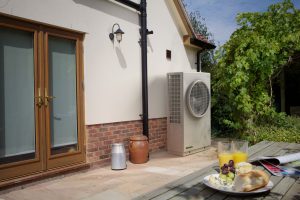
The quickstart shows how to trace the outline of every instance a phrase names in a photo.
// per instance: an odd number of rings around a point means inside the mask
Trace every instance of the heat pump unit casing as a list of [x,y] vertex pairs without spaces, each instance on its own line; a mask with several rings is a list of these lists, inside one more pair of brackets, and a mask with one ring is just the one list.
[[168,152],[177,155],[183,156],[198,152],[211,145],[211,115],[210,74],[201,72],[185,73],[181,72],[167,73],[168,91],[168,100],[167,139],[167,146]]

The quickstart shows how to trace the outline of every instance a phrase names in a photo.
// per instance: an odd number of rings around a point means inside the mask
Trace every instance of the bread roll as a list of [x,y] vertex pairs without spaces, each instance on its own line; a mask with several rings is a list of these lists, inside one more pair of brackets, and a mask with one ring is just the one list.
[[236,191],[243,192],[248,192],[257,189],[261,188],[267,185],[269,181],[269,177],[264,171],[260,170],[253,170],[247,173],[241,174],[240,174],[235,177],[233,189]]
[[252,164],[245,162],[240,162],[242,163],[238,163],[236,167],[236,173],[238,174],[249,173],[247,172],[252,171],[253,167]]

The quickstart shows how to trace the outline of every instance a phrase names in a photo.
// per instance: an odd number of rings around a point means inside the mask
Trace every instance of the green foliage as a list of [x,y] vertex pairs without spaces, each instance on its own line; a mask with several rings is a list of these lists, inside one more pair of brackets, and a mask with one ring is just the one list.
[[250,129],[242,138],[245,139],[251,143],[249,144],[254,144],[264,140],[280,142],[299,143],[300,143],[300,118],[297,118],[289,117],[287,118],[286,119],[287,125],[282,127],[278,126],[271,125],[261,125]]
[[261,141],[265,141],[263,140],[270,141],[283,142],[296,143],[300,143],[300,138],[299,129],[298,131],[293,129],[280,128],[276,126],[259,126],[254,129],[250,130],[253,132],[251,134],[247,135],[248,136],[243,138],[250,142],[250,144],[255,144]]
[[[275,126],[282,124],[287,119],[285,115],[276,113],[272,103],[272,97],[270,91],[270,87],[274,78],[283,68],[288,62],[289,58],[296,50],[300,50],[300,11],[296,9],[290,0],[284,0],[283,2],[276,4],[270,6],[266,12],[246,13],[238,14],[237,19],[239,27],[231,36],[229,41],[218,51],[216,55],[218,63],[212,70],[212,85],[213,95],[212,99],[213,111],[213,121],[214,125],[217,129],[232,132],[237,132],[241,133],[247,130],[256,130],[252,128],[257,124],[270,123]],[[276,135],[278,131],[273,131],[272,126],[268,130]],[[267,127],[263,127],[262,132],[267,131]],[[284,132],[280,129],[280,133]]]

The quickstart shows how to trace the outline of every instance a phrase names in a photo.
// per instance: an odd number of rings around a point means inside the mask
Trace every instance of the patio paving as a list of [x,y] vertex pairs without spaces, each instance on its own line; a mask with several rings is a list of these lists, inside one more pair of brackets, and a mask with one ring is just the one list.
[[11,189],[4,191],[0,191],[0,200],[51,200],[56,199],[65,200],[93,200],[112,199],[116,200],[131,199],[156,189],[182,177],[209,166],[217,160],[216,147],[209,147],[204,151],[184,157],[180,157],[169,154],[165,151],[158,152],[150,154],[150,160],[144,164],[133,164],[128,161],[126,170],[111,170],[110,166],[96,168],[78,172],[65,176],[61,176],[16,188]]

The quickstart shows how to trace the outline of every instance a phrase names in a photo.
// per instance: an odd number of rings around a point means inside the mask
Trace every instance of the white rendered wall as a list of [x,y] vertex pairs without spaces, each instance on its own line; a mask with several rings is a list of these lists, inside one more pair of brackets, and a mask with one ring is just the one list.
[[[140,46],[138,42],[140,38],[139,31],[139,21],[138,12],[107,0],[4,0],[0,2],[0,12],[33,20],[76,30],[86,32],[84,43],[85,119],[86,124],[94,124],[135,120],[140,119],[139,114],[142,114],[141,59],[141,53]],[[167,95],[166,76],[166,72],[185,71],[183,72],[195,71],[195,51],[183,46],[182,37],[183,34],[174,15],[171,11],[171,7],[167,0],[148,0],[148,29],[154,31],[154,34],[148,36],[148,77],[149,109],[149,118],[153,118],[166,117],[166,99]],[[112,25],[116,22],[120,24],[121,28],[125,33],[120,44],[111,42],[108,35],[111,31]],[[166,49],[172,50],[172,60],[166,59]]]

